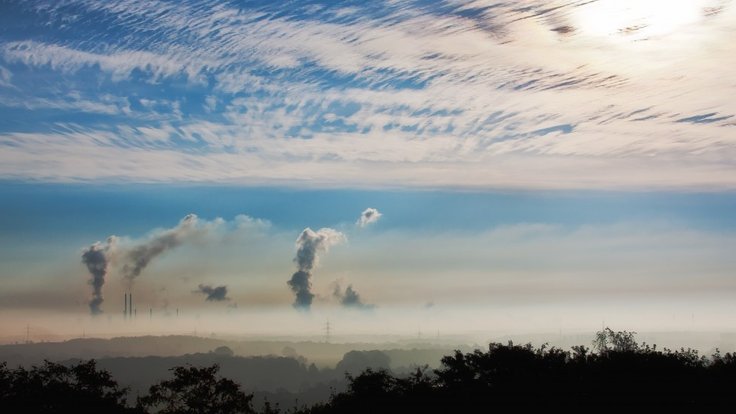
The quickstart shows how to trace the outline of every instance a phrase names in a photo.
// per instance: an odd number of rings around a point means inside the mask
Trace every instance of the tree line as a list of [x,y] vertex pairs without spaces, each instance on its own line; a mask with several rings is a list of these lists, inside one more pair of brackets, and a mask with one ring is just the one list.
[[147,394],[137,398],[135,404],[127,404],[127,389],[120,387],[108,372],[97,368],[94,359],[69,366],[47,361],[35,367],[11,369],[0,363],[0,411],[6,413],[157,413],[168,414],[191,413],[287,413],[302,414],[414,412],[429,413],[475,412],[506,408],[557,409],[576,411],[610,408],[649,408],[659,410],[666,406],[676,409],[733,406],[736,401],[736,354],[717,351],[708,358],[691,349],[672,350],[636,343],[633,332],[615,332],[607,328],[597,333],[592,348],[576,346],[567,351],[555,347],[491,343],[487,349],[464,353],[459,351],[444,357],[439,368],[418,367],[410,376],[397,376],[385,369],[368,369],[355,376],[347,374],[348,386],[344,392],[334,392],[328,401],[308,407],[303,406],[284,411],[268,403],[259,411],[252,406],[253,395],[245,392],[236,382],[218,375],[219,365],[204,367],[182,366],[171,369],[171,377],[151,386]]

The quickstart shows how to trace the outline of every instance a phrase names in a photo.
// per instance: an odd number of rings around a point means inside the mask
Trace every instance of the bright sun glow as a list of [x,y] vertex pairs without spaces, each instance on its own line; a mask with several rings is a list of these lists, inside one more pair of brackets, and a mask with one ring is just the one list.
[[696,0],[600,0],[582,7],[577,17],[577,26],[583,34],[606,37],[626,41],[633,41],[665,36],[683,27],[696,22],[702,18],[704,2]]

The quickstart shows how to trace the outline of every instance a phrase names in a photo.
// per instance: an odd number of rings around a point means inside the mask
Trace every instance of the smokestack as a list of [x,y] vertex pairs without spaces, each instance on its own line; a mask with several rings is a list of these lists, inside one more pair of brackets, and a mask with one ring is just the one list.
[[124,319],[127,319],[128,311],[128,300],[127,293],[124,293]]
[[129,293],[128,295],[129,303],[128,307],[129,317],[132,318],[133,314],[133,306],[132,297],[132,293]]

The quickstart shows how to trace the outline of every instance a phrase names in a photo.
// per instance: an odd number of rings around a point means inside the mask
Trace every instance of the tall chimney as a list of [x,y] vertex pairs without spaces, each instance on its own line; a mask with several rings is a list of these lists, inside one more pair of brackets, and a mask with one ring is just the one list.
[[128,297],[126,292],[124,295],[124,318],[127,318],[128,310],[127,309],[128,301]]
[[133,306],[132,297],[132,293],[129,293],[128,295],[129,303],[128,308],[129,316],[132,320],[133,314]]

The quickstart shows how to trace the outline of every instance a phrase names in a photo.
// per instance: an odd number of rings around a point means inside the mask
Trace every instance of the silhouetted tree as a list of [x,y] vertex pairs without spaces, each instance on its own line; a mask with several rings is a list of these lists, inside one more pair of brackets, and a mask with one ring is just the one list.
[[4,413],[60,413],[64,412],[85,413],[116,413],[135,412],[136,410],[125,406],[126,389],[120,388],[109,372],[97,369],[94,359],[69,366],[46,361],[40,366],[32,366],[29,370],[21,367],[14,370],[8,369],[4,363],[0,367],[0,410]]
[[229,379],[216,377],[220,367],[216,365],[201,368],[189,366],[172,368],[175,378],[163,381],[150,387],[148,395],[139,399],[139,406],[163,414],[216,414],[253,413],[254,411],[251,405],[253,395],[247,395],[240,389],[240,385]]
[[[583,345],[566,352],[555,347],[491,343],[487,349],[465,353],[458,351],[442,359],[442,365],[434,371],[422,366],[407,376],[396,376],[386,369],[367,369],[358,375],[346,374],[347,387],[344,392],[333,392],[328,402],[289,410],[292,414],[373,413],[444,413],[471,412],[511,409],[524,412],[532,409],[561,410],[571,412],[614,409],[686,409],[709,412],[736,405],[736,355],[716,351],[710,359],[691,349],[670,350],[637,343],[633,332],[616,332],[606,329],[596,334],[595,353]],[[0,365],[0,412],[83,412],[123,413],[135,410],[124,406],[125,390],[121,390],[107,372],[96,370],[94,360],[69,367],[47,362],[39,368],[9,370],[4,364]],[[138,399],[137,412],[182,413],[252,413],[252,395],[246,395],[234,381],[217,377],[219,366],[214,365],[203,369],[190,366],[172,368],[174,377],[150,387],[150,395]],[[367,356],[379,356],[378,362],[386,362],[380,354],[357,352],[352,360],[364,363]],[[266,402],[264,414],[280,413],[279,407]]]
[[669,350],[636,343],[633,332],[615,332],[607,328],[596,335],[598,354],[583,346],[573,347],[571,352],[542,346],[491,343],[487,351],[477,350],[466,354],[459,351],[442,359],[442,365],[431,374],[420,370],[405,378],[396,377],[383,370],[368,370],[357,376],[348,376],[349,385],[346,391],[333,396],[329,402],[300,412],[305,413],[384,413],[388,412],[417,413],[446,413],[487,411],[503,408],[523,411],[542,408],[576,412],[615,408],[631,407],[660,409],[664,407],[714,410],[723,406],[733,406],[736,402],[736,355],[716,353],[710,361],[692,349]]
[[594,348],[600,352],[613,351],[623,352],[639,350],[639,344],[636,342],[635,337],[636,332],[630,331],[619,331],[615,332],[608,327],[597,332],[593,343]]

